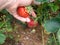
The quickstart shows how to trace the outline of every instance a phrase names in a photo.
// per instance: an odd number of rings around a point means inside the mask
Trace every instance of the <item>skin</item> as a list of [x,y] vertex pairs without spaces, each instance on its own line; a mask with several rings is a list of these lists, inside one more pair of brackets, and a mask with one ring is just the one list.
[[[2,1],[4,0],[0,0],[0,10],[5,9],[12,15],[17,19],[23,22],[30,22],[30,19],[28,18],[24,18],[19,16],[16,11],[18,6],[27,6],[33,4],[31,3],[38,5],[42,3],[38,2],[34,1],[36,0],[6,0]],[[31,9],[30,15],[33,15],[31,16],[36,17],[36,15],[33,9]],[[51,0],[52,3],[54,0]]]
[[[10,13],[11,14],[17,19],[23,22],[30,22],[29,16],[28,18],[26,18],[21,17],[17,14],[16,10],[18,6],[26,6],[31,5],[31,4],[33,0],[28,0],[30,1],[26,0],[17,0],[17,2],[16,3],[12,3],[14,4],[7,7],[6,8]],[[34,11],[32,10],[30,10],[34,13],[31,13],[33,15],[34,14],[35,16],[33,17],[36,17],[36,13],[35,15]],[[23,3],[22,4],[22,2],[23,2]],[[13,5],[14,5],[14,6],[13,7]]]

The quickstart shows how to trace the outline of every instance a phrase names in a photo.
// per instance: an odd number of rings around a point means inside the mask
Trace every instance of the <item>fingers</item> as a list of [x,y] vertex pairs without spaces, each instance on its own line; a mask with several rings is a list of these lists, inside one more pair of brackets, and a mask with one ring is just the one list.
[[32,16],[36,18],[37,17],[36,14],[32,8],[30,12],[30,13]]
[[17,13],[16,9],[12,8],[14,9],[7,8],[7,11],[17,19],[23,22],[30,22],[29,16],[28,18],[26,18],[20,17]]
[[21,17],[18,15],[14,13],[13,12],[13,16],[17,19],[23,22],[30,22],[30,19],[29,18],[25,18]]

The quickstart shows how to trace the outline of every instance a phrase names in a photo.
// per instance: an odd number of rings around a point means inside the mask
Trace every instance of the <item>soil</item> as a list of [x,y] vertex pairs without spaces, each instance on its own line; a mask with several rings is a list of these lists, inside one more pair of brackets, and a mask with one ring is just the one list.
[[14,38],[13,39],[7,38],[5,43],[2,45],[46,45],[46,43],[48,39],[48,35],[43,33],[43,27],[41,26],[40,25],[35,28],[30,28],[26,27],[28,28],[23,28],[23,26],[17,23],[12,23],[14,24],[13,27],[16,26],[18,27],[12,31],[14,32],[9,33],[12,34]]

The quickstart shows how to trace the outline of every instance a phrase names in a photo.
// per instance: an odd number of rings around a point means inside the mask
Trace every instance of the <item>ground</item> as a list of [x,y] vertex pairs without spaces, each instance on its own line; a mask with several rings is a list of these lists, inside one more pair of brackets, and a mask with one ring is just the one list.
[[43,33],[43,27],[41,26],[40,25],[35,28],[31,28],[33,29],[26,27],[28,28],[23,28],[23,26],[17,23],[13,23],[14,25],[12,26],[17,26],[17,28],[12,32],[10,33],[14,36],[13,40],[8,38],[7,38],[5,43],[2,45],[46,45],[47,39],[48,39],[48,35]]

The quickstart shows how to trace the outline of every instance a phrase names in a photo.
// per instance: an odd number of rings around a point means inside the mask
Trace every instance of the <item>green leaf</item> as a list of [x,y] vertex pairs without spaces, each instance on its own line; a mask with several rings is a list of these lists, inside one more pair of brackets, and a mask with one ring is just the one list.
[[0,28],[3,27],[5,23],[1,22],[0,23]]
[[48,20],[44,23],[44,27],[47,32],[53,33],[59,30],[60,26],[60,23],[56,22],[58,21],[52,20]]
[[11,22],[7,22],[5,27],[8,29],[5,31],[9,32],[12,32],[12,27],[10,23]]
[[56,12],[59,8],[59,6],[53,3],[49,3],[51,4],[48,4],[53,12]]
[[60,28],[57,33],[57,37],[60,44]]
[[60,23],[60,12],[56,17],[52,18],[52,20],[54,20]]
[[3,28],[4,29],[0,29],[0,33],[4,33],[6,30]]
[[13,19],[13,16],[6,10],[5,9],[0,12],[6,16],[6,21],[7,19],[10,23]]
[[0,44],[3,44],[5,42],[6,36],[4,34],[0,34]]
[[50,35],[47,42],[47,45],[55,45],[55,41],[53,37],[53,36]]
[[12,34],[10,34],[7,36],[11,39],[13,39],[14,38]]

